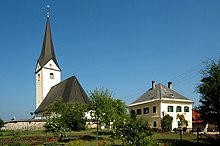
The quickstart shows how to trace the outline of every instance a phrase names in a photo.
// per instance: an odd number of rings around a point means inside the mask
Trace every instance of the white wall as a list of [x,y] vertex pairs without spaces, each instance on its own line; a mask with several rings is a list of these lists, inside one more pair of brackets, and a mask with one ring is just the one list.
[[[60,70],[54,62],[53,60],[50,60],[41,70],[36,73],[36,109],[39,106],[48,93],[52,86],[53,86],[61,82],[61,72]],[[54,77],[52,80],[50,77],[50,73],[53,73]],[[38,73],[40,76],[40,80],[38,80]]]
[[[163,113],[164,111],[164,115],[168,114],[173,117],[172,129],[174,128],[178,128],[178,123],[179,119],[176,119],[177,115],[177,114],[181,114],[179,115],[183,114],[185,118],[185,120],[189,121],[188,122],[188,124],[187,128],[192,128],[192,103],[178,102],[174,103],[176,102],[162,102],[161,105],[161,119],[163,116],[162,112]],[[168,106],[173,106],[173,112],[168,112]],[[177,106],[181,106],[181,112],[176,112],[176,108]],[[189,112],[184,112],[184,106],[188,106],[189,108]]]

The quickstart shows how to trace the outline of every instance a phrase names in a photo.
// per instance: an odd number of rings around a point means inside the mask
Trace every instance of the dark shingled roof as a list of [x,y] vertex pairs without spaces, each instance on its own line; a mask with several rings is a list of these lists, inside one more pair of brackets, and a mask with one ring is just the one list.
[[130,105],[148,101],[155,99],[163,99],[161,98],[168,99],[172,99],[187,100],[191,101],[191,100],[185,97],[171,89],[161,84],[157,84],[156,86],[155,84],[155,88],[152,88],[150,89],[146,92],[133,102]]
[[40,65],[42,67],[52,59],[58,67],[60,70],[60,68],[56,59],[53,45],[51,32],[50,28],[50,24],[49,17],[47,17],[46,28],[44,38],[43,44],[40,56],[38,60],[38,62]]
[[36,110],[35,113],[35,114],[43,112],[47,107],[50,104],[54,102],[57,98],[61,97],[63,101],[63,102],[68,103],[76,103],[76,102],[80,103],[89,104],[91,103],[87,95],[80,84],[75,76],[73,76],[69,78],[52,87],[48,93],[45,98]]

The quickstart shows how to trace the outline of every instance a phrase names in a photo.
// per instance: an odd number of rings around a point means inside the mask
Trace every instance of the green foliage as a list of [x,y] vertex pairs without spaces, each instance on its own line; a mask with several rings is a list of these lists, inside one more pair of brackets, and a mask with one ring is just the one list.
[[46,132],[51,132],[55,134],[55,135],[59,135],[58,134],[60,131],[61,126],[58,126],[56,122],[53,122],[51,119],[49,122],[48,120],[44,126],[46,130]]
[[[92,109],[94,112],[92,115],[95,120],[98,126],[98,124],[100,124],[105,125],[107,128],[108,126],[110,131],[110,125],[111,127],[111,129],[114,129],[116,125],[122,121],[127,115],[127,109],[126,105],[122,100],[113,98],[112,96],[112,92],[111,92],[107,89],[103,89],[103,88],[101,89],[96,89],[92,92],[90,92],[90,97],[92,104]],[[111,124],[112,121],[112,125],[109,124]],[[98,128],[97,131],[98,133]]]
[[147,130],[148,125],[147,121],[143,121],[142,119],[137,119],[135,114],[134,111],[131,111],[130,117],[128,118],[123,122],[122,122],[116,126],[116,129],[112,135],[114,137],[120,138],[123,142],[124,145],[129,146],[142,146],[147,145],[149,144],[149,140],[148,136],[152,135],[151,134],[150,131]]
[[81,140],[75,140],[71,142],[70,141],[69,146],[83,146],[82,142],[83,144],[83,141]]
[[216,61],[210,61],[206,63],[205,69],[201,71],[202,77],[200,84],[197,87],[197,92],[200,93],[201,98],[200,99],[200,103],[201,103],[199,107],[201,114],[202,118],[206,121],[210,123],[213,123],[218,125],[218,129],[220,130],[220,60]]
[[67,128],[68,128],[72,130],[78,131],[83,130],[85,130],[86,121],[87,119],[85,117],[85,112],[86,112],[88,107],[86,105],[78,103],[74,103],[76,104],[70,104],[66,105],[66,107],[65,111],[62,115],[62,117]]
[[0,117],[0,131],[3,126],[4,128],[4,122]]
[[172,125],[173,117],[167,114],[167,115],[164,116],[161,121],[161,125],[162,129],[164,132],[171,131],[172,129]]
[[45,113],[45,114],[47,117],[47,121],[44,127],[46,128],[46,132],[51,132],[58,136],[59,133],[63,133],[68,130],[84,130],[86,122],[85,113],[87,110],[87,106],[79,103],[70,104],[66,104],[59,98],[52,104],[48,107]]
[[44,146],[60,146],[60,145],[54,142],[48,142],[50,143],[45,143]]
[[185,116],[182,114],[177,114],[176,120],[177,119],[181,120],[180,121],[180,125],[182,128],[189,125],[187,125],[187,120],[185,120]]
[[29,146],[29,144],[20,142],[19,141],[15,141],[10,143],[9,142],[8,146]]

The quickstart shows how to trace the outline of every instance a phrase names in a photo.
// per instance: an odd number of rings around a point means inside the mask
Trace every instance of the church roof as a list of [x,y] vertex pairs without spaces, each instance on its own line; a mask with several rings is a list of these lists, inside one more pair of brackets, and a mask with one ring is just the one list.
[[60,68],[56,59],[55,53],[53,45],[51,32],[50,25],[50,21],[48,16],[47,18],[46,27],[43,43],[41,52],[40,56],[38,60],[39,65],[42,67],[52,59],[58,67],[60,70]]
[[58,98],[62,98],[63,102],[68,103],[76,103],[76,102],[80,103],[89,104],[91,103],[87,95],[83,89],[79,82],[75,76],[73,76],[69,78],[52,87],[48,93],[45,98],[36,110],[35,113],[35,114],[43,112],[48,106],[48,105],[52,103]]
[[162,84],[156,84],[155,87],[153,87],[151,88],[142,95],[129,105],[130,106],[141,104],[145,102],[152,101],[150,100],[164,99],[179,100],[179,101],[184,100],[184,101],[188,100],[188,102],[192,102],[191,100],[180,94],[176,92],[170,88],[167,87]]

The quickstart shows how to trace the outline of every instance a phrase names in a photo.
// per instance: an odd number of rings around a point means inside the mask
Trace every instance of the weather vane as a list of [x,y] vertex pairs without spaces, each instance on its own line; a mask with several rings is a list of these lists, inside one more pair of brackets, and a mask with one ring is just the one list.
[[50,6],[48,4],[47,6],[47,16],[49,19],[50,13],[50,8],[49,10]]

